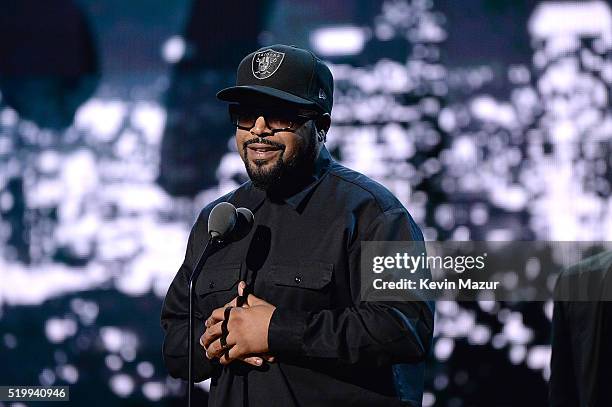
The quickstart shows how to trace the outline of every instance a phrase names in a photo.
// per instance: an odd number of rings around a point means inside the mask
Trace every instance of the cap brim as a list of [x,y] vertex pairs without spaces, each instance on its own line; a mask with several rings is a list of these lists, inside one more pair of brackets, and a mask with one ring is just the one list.
[[235,86],[223,89],[216,94],[217,98],[224,101],[231,102],[254,104],[286,102],[304,107],[318,107],[315,103],[311,101],[284,91],[269,87],[257,85],[244,85],[240,86]]

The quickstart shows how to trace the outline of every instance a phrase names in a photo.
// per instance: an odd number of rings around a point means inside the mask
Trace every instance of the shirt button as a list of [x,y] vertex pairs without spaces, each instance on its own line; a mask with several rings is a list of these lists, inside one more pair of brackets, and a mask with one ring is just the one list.
[[302,280],[301,276],[297,275],[299,276],[294,277],[296,278],[294,279],[296,284],[300,284]]
[[214,288],[215,284],[214,281],[212,281],[209,283],[209,287],[210,289]]

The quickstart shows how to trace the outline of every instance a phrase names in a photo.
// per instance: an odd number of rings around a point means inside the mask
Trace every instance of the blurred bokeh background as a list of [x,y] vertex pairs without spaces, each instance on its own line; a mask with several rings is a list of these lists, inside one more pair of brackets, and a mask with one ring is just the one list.
[[[310,48],[329,64],[336,81],[333,123],[326,145],[341,162],[382,182],[405,204],[429,240],[611,240],[612,230],[611,170],[612,115],[608,104],[612,80],[612,7],[605,1],[449,0],[270,0],[266,1],[150,0],[0,0],[0,385],[71,385],[71,405],[107,406],[184,405],[184,385],[167,375],[161,361],[162,332],[158,322],[163,297],[183,258],[189,229],[201,207],[246,180],[245,169],[235,150],[225,105],[215,100],[216,91],[234,82],[235,68],[243,56],[258,47],[279,42]],[[448,301],[437,304],[435,343],[427,372],[424,406],[542,406],[546,404],[552,302],[487,302],[459,303]],[[198,385],[198,398],[206,400],[207,382]]]

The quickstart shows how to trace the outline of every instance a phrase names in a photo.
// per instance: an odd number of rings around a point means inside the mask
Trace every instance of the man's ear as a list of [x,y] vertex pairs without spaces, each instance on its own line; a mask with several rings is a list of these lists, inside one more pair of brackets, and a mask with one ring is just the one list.
[[330,127],[331,123],[331,118],[329,114],[328,113],[324,113],[316,119],[316,124],[317,130],[321,131],[322,130],[326,132],[324,133],[327,133]]
[[326,135],[329,128],[331,124],[331,118],[328,113],[324,113],[324,114],[318,117],[314,122],[315,126],[315,130],[317,134],[317,139],[321,142],[326,142]]

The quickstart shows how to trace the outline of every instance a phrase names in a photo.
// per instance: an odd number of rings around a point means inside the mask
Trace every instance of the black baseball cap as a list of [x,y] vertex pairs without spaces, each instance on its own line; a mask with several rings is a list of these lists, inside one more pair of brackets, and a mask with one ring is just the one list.
[[217,93],[217,97],[222,101],[252,104],[256,105],[260,104],[285,102],[303,108],[310,108],[325,113],[331,113],[333,101],[333,78],[330,70],[319,58],[310,51],[291,45],[277,44],[261,48],[247,55],[240,63],[237,70],[236,86],[224,89]]

